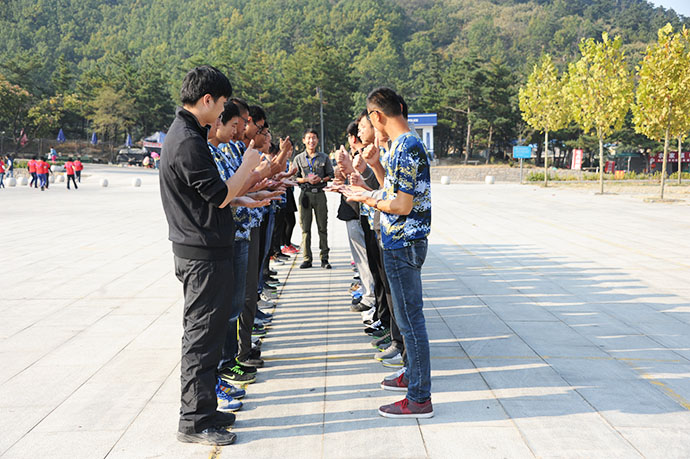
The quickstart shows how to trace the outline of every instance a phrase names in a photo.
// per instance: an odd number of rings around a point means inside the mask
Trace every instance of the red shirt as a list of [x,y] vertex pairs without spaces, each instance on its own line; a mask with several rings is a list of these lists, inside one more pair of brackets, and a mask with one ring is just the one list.
[[64,164],[66,171],[67,175],[74,175],[74,165],[73,163],[68,161]]
[[27,165],[30,173],[35,173],[36,171],[36,164],[37,162],[33,160],[29,160]]
[[80,162],[82,161],[76,160],[78,161],[74,161],[74,167],[76,171],[80,171],[83,170],[83,164]]
[[5,165],[6,164],[2,161],[0,161],[0,173],[4,173],[5,171],[4,167]]
[[43,165],[43,161],[41,160],[37,160],[35,163],[35,172],[38,174],[42,174]]
[[42,163],[41,173],[44,174],[49,174],[50,170],[50,165],[48,162],[44,161]]

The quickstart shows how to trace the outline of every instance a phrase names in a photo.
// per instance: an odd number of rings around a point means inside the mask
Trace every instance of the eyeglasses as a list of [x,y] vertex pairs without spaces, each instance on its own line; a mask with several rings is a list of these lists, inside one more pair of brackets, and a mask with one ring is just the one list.
[[370,113],[376,113],[374,112],[382,113],[378,110],[373,110],[366,113],[368,114],[366,116],[367,120],[371,121],[370,115],[372,114]]
[[261,134],[266,129],[266,125],[259,125],[254,121],[252,119],[252,121],[258,129],[257,130],[257,134]]
[[246,124],[250,123],[249,122],[249,120],[248,119],[241,116],[238,117]]

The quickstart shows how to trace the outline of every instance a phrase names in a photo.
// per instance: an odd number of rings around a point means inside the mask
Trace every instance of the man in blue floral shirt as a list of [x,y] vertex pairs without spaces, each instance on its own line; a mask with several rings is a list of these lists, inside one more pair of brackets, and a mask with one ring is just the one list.
[[431,220],[430,174],[428,153],[421,140],[409,127],[403,113],[403,99],[389,88],[378,88],[367,96],[367,115],[375,128],[393,140],[385,166],[381,164],[378,150],[375,145],[368,146],[362,154],[374,171],[380,183],[385,183],[383,196],[372,197],[364,194],[350,195],[350,199],[364,203],[381,212],[381,233],[385,270],[390,284],[395,316],[404,340],[407,354],[405,370],[394,379],[386,379],[381,383],[382,389],[407,392],[406,398],[393,404],[380,406],[379,415],[392,418],[428,418],[434,416],[431,401],[430,352],[423,310],[421,269],[426,257]]

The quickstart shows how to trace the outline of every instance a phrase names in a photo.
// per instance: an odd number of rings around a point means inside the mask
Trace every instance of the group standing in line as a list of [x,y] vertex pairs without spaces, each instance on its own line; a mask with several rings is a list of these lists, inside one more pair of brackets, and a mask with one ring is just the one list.
[[[380,407],[379,412],[384,417],[432,417],[429,345],[422,308],[421,270],[426,254],[431,210],[428,155],[422,142],[406,123],[407,106],[402,98],[389,88],[379,88],[368,94],[366,110],[347,130],[352,156],[342,149],[335,170],[327,156],[317,152],[318,133],[307,129],[303,138],[306,150],[290,161],[293,145],[289,137],[273,144],[266,111],[232,96],[232,87],[225,74],[210,66],[200,66],[187,73],[181,87],[181,103],[163,145],[160,167],[161,196],[174,256],[175,274],[183,284],[184,304],[181,370],[181,403],[178,440],[219,446],[234,443],[236,435],[226,429],[236,421],[233,412],[243,406],[240,400],[264,363],[261,357],[261,339],[273,317],[265,309],[275,305],[268,294],[280,285],[268,263],[298,252],[290,238],[295,223],[294,211],[299,208],[302,231],[302,269],[312,267],[311,236],[312,212],[318,227],[321,268],[331,269],[327,236],[327,210],[325,190],[343,193],[343,205],[349,206],[348,229],[362,284],[367,284],[367,294],[352,308],[368,314],[366,319],[383,357],[401,369],[381,382],[382,389],[407,392],[404,400]],[[291,190],[294,186],[302,188],[296,204]]]

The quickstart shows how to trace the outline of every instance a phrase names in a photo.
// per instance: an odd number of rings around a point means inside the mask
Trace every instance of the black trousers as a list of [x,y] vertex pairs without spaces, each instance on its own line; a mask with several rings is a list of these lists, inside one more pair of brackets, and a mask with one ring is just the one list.
[[76,170],[78,171],[75,171],[77,182],[81,183],[81,170]]
[[258,292],[257,294],[259,271],[259,265],[260,227],[251,228],[248,256],[248,261],[246,281],[245,304],[239,319],[238,359],[242,360],[247,358],[251,349],[251,335],[257,310]]
[[217,378],[217,367],[222,355],[222,348],[227,331],[229,317],[231,310],[233,268],[232,259],[213,261],[185,259],[175,256],[175,272],[178,279],[183,283],[184,297],[183,327],[181,369],[181,401],[179,431],[185,433],[199,432],[216,424],[217,399],[215,390]]
[[377,305],[377,316],[383,325],[388,325],[391,330],[391,337],[396,343],[400,349],[404,349],[403,339],[394,317],[393,310],[393,304],[390,290],[390,286],[385,271],[383,261],[383,254],[378,241],[375,231],[370,227],[369,222],[366,216],[361,216],[360,219],[365,236],[365,243],[368,261],[374,280]]
[[70,180],[73,182],[75,189],[78,189],[77,183],[76,183],[74,175],[67,175],[67,189],[70,189]]

